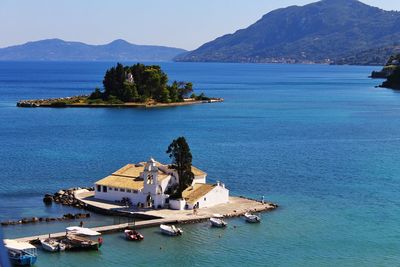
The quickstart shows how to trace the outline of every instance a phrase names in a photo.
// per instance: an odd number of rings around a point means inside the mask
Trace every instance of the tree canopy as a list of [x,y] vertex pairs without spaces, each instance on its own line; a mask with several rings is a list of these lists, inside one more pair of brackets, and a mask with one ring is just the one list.
[[146,65],[138,63],[132,66],[123,66],[120,62],[116,66],[111,68],[106,71],[103,82],[104,90],[103,92],[97,89],[90,95],[89,99],[93,101],[94,100],[101,99],[105,101],[114,100],[125,102],[144,102],[151,100],[162,103],[181,102],[193,92],[193,85],[189,82],[181,82],[175,81],[168,85],[168,75],[157,65]]
[[172,168],[176,170],[178,174],[179,178],[179,182],[178,186],[172,194],[174,197],[181,198],[182,196],[182,192],[188,187],[192,184],[194,177],[192,170],[192,156],[189,145],[184,137],[179,137],[171,142],[166,152],[172,160]]

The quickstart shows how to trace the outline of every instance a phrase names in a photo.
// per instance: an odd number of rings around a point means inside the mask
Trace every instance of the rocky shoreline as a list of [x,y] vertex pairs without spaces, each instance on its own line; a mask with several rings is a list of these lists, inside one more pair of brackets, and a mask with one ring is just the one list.
[[87,205],[83,202],[75,197],[75,191],[82,190],[94,191],[94,187],[86,187],[82,188],[80,187],[76,187],[78,188],[73,188],[60,190],[57,192],[53,194],[45,194],[43,201],[46,205],[51,205],[53,202],[59,204],[67,206],[69,206],[81,209],[85,209]]

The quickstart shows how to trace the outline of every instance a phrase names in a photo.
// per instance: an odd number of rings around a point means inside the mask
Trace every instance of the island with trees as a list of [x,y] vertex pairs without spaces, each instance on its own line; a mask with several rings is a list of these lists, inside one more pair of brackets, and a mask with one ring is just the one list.
[[182,82],[174,81],[170,84],[167,74],[157,65],[146,65],[138,63],[131,66],[125,66],[120,63],[106,71],[103,81],[103,89],[97,88],[89,95],[35,100],[23,100],[18,102],[16,106],[23,107],[151,107],[174,106],[203,103],[222,102],[223,98],[212,98],[208,97],[203,93],[196,95],[193,90],[193,84],[190,82]]

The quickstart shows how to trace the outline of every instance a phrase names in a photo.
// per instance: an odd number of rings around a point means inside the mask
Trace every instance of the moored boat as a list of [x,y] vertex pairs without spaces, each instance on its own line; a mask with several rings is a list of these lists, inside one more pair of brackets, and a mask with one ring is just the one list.
[[8,251],[8,255],[11,263],[15,265],[24,266],[30,266],[34,264],[37,260],[37,250],[34,246],[27,242],[19,242],[12,240],[6,240],[8,239],[4,240],[5,247],[6,247]]
[[167,225],[161,224],[160,227],[161,233],[165,234],[166,235],[175,236],[182,235],[183,231],[179,228],[174,225]]
[[129,229],[124,231],[125,237],[127,240],[132,241],[139,241],[144,239],[144,236],[135,230],[129,230]]
[[98,241],[91,240],[91,239],[80,236],[75,236],[77,235],[69,234],[71,235],[67,235],[63,240],[63,244],[64,242],[66,246],[66,250],[97,250],[101,247],[101,243]]
[[210,222],[212,226],[220,228],[227,226],[227,223],[221,219],[219,218],[212,217],[211,219],[210,217]]
[[41,244],[43,249],[50,252],[63,251],[66,249],[66,245],[60,241],[56,240],[58,239],[51,238],[41,239],[40,242]]
[[100,233],[87,228],[80,227],[76,226],[68,227],[65,229],[67,233],[63,241],[66,245],[66,250],[98,250],[102,246],[103,240]]
[[259,216],[252,214],[249,213],[245,213],[244,216],[247,222],[252,223],[257,223],[261,222],[261,220]]

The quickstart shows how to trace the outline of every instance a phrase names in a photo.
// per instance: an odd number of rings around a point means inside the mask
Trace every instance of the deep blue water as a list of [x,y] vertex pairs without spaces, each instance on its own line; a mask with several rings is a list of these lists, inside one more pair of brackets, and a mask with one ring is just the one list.
[[[105,243],[100,252],[86,253],[41,254],[37,266],[81,266],[83,261],[86,266],[131,266],[135,265],[198,266],[400,266],[400,200],[398,196],[400,171],[400,93],[373,87],[381,81],[367,79],[368,74],[375,68],[347,66],[168,63],[161,64],[171,79],[192,81],[198,91],[204,91],[207,95],[225,98],[226,102],[173,108],[145,109],[24,109],[15,107],[15,101],[22,99],[55,97],[89,93],[95,86],[100,86],[104,72],[113,63],[12,63],[2,62],[0,69],[0,220],[30,216],[58,216],[72,210],[58,206],[45,207],[42,202],[42,194],[73,186],[88,186],[127,163],[145,160],[151,155],[160,161],[169,161],[165,151],[172,139],[184,135],[191,146],[195,165],[207,172],[209,181],[223,180],[234,194],[259,198],[263,196],[281,206],[276,212],[262,214],[262,225],[246,225],[239,219],[229,220],[230,228],[223,230],[211,229],[204,224],[184,226],[185,235],[177,239],[165,238],[157,234],[157,229],[144,229],[145,241],[139,244],[124,242],[119,234],[105,236]],[[51,223],[31,226],[3,227],[6,236],[11,237],[62,230],[66,224]],[[94,225],[112,223],[114,218],[94,216],[85,224]]]

